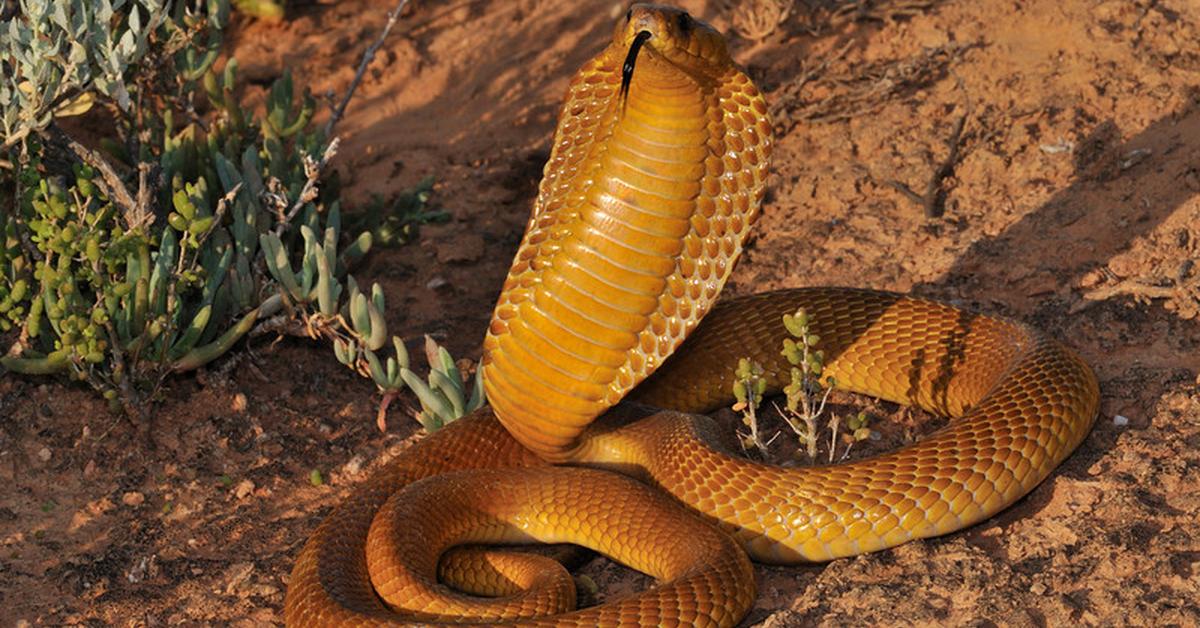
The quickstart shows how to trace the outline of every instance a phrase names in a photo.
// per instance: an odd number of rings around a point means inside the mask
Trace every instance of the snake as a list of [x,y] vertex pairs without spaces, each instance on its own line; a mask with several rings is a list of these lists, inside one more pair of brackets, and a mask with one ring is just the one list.
[[[677,8],[637,3],[616,23],[611,43],[583,66],[570,81],[536,201],[488,326],[479,369],[490,404],[409,446],[344,499],[312,534],[294,563],[285,598],[285,621],[291,626],[468,623],[565,626],[734,625],[745,616],[757,595],[751,559],[775,565],[820,562],[872,552],[970,527],[1008,507],[1043,481],[1084,440],[1098,413],[1099,387],[1092,369],[1061,342],[1020,322],[961,309],[941,302],[883,291],[822,287],[791,289],[718,300],[762,207],[774,135],[764,95],[735,63],[720,32]],[[803,307],[826,358],[822,377],[839,388],[949,416],[949,423],[920,440],[881,455],[829,465],[782,467],[739,456],[706,412],[729,403],[739,357],[760,361],[770,393],[788,385],[791,367],[779,346],[789,335],[782,318]],[[555,558],[519,553],[501,546],[536,542],[581,544],[656,579],[647,590],[579,609],[573,578]]]

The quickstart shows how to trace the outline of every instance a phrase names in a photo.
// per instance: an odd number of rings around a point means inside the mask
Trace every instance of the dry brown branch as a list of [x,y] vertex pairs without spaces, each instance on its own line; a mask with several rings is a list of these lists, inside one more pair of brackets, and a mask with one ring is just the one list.
[[853,22],[876,21],[886,21],[908,18],[924,13],[939,4],[941,0],[725,0],[719,4],[719,10],[729,16],[732,25],[739,35],[754,40],[760,39],[774,32],[781,25],[791,21],[794,29],[816,36],[832,28]]
[[1075,314],[1087,309],[1096,304],[1118,296],[1131,296],[1135,301],[1144,303],[1154,299],[1172,298],[1178,296],[1183,289],[1178,286],[1164,286],[1148,284],[1141,279],[1135,278],[1129,278],[1112,285],[1099,287],[1089,290],[1081,295],[1082,299],[1070,307],[1069,314]]
[[880,21],[911,17],[922,14],[938,4],[940,0],[898,0],[894,1],[866,0],[848,0],[834,3],[829,20],[831,24],[837,24],[849,21],[858,21],[873,20]]
[[[306,177],[305,183],[299,194],[286,214],[281,216],[274,229],[275,235],[280,235],[291,226],[294,219],[306,204],[316,199],[319,192],[317,185],[322,173],[336,154],[339,146],[339,138],[334,137],[326,147],[319,161],[315,160],[309,155],[304,155],[304,169]],[[281,209],[282,205],[276,208]]]
[[948,141],[948,155],[935,169],[926,186],[923,194],[917,194],[907,185],[900,181],[893,179],[881,182],[885,185],[892,187],[923,208],[925,217],[930,219],[941,217],[945,208],[945,190],[943,186],[943,181],[952,174],[959,159],[962,132],[969,114],[964,113],[957,121]]
[[384,42],[409,0],[400,0],[392,11],[388,13],[388,18],[382,31],[373,44],[366,49],[355,75],[340,103],[333,111],[324,131],[326,137],[330,137],[335,126],[342,118],[347,107],[354,93],[361,82],[367,68],[373,60],[378,50]]
[[825,56],[818,62],[810,65],[808,61],[802,62],[803,71],[795,77],[782,85],[774,91],[774,102],[771,106],[772,119],[779,119],[789,103],[799,102],[804,87],[816,79],[826,71],[831,63],[841,60],[849,49],[854,45],[855,41],[849,40],[833,53]]
[[138,201],[133,197],[119,175],[102,155],[82,145],[53,124],[51,129],[56,137],[67,145],[69,149],[85,163],[96,169],[101,176],[101,180],[94,180],[96,185],[121,208],[125,224],[131,230],[153,223],[153,215],[149,209],[150,195],[146,189],[149,165],[144,169],[139,169],[139,182]]

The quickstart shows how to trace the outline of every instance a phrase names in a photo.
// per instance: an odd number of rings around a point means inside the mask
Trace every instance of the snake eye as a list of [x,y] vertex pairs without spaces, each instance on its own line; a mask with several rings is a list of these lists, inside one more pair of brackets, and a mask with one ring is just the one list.
[[686,35],[690,31],[692,24],[692,17],[686,12],[678,14],[677,21],[677,25],[681,32]]

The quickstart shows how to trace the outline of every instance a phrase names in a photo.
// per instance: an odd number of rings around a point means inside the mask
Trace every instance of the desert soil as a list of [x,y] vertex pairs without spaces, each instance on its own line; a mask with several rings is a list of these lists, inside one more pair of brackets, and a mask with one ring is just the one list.
[[[733,53],[768,95],[779,137],[766,208],[728,290],[734,294],[801,285],[849,285],[912,292],[1027,321],[1065,340],[1096,368],[1103,396],[1098,424],[1078,451],[1032,494],[992,520],[949,536],[867,556],[800,568],[758,567],[760,595],[744,625],[1049,625],[1200,624],[1200,267],[1200,7],[1190,0],[879,1],[839,13],[797,2],[793,15],[761,41],[734,36]],[[62,382],[5,375],[0,388],[0,625],[278,624],[292,561],[308,534],[348,490],[421,434],[403,408],[393,409],[386,434],[375,429],[375,388],[336,363],[329,348],[302,341],[264,339],[214,371],[175,380],[155,410],[151,444],[86,391]],[[375,194],[389,200],[430,174],[438,179],[433,203],[451,216],[447,223],[424,226],[415,242],[375,252],[357,274],[387,290],[393,334],[441,337],[456,356],[478,359],[485,323],[528,215],[565,86],[573,71],[604,44],[624,5],[607,0],[413,1],[372,66],[338,130],[343,142],[337,163],[349,207],[365,208]],[[360,54],[383,26],[388,2],[295,2],[282,25],[236,20],[228,49],[242,64],[248,102],[262,102],[262,86],[288,68],[317,95],[346,90]],[[585,569],[605,597],[643,586],[646,581],[599,558]],[[924,190],[955,144],[958,154],[942,183],[944,215],[925,216]],[[682,2],[694,14],[728,31],[732,17],[724,2]],[[882,423],[910,416],[873,403]]]

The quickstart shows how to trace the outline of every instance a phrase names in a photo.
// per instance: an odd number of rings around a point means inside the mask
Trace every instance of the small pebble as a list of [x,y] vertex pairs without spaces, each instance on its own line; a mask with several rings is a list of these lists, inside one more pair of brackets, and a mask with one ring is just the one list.
[[1113,423],[1115,426],[1122,427],[1127,426],[1129,422],[1128,418],[1122,415],[1115,415],[1113,418]]
[[242,393],[236,393],[232,399],[231,408],[235,413],[241,414],[245,412],[248,405],[248,401],[246,395]]
[[232,565],[225,571],[226,582],[224,590],[226,594],[233,594],[243,583],[247,581],[254,571],[254,564],[247,562],[240,562]]
[[241,499],[251,494],[255,490],[255,485],[250,479],[244,479],[238,484],[234,490],[236,498]]
[[122,499],[122,503],[131,507],[137,507],[144,503],[145,497],[141,492],[135,491],[131,491],[123,494]]
[[37,453],[38,458],[43,462],[47,462],[52,458],[52,451],[48,448],[44,447]]
[[1046,592],[1047,588],[1044,584],[1039,582],[1033,584],[1030,588],[1031,593],[1037,595],[1041,595]]
[[356,476],[361,472],[365,459],[362,455],[356,455],[342,467],[342,472],[349,476]]

